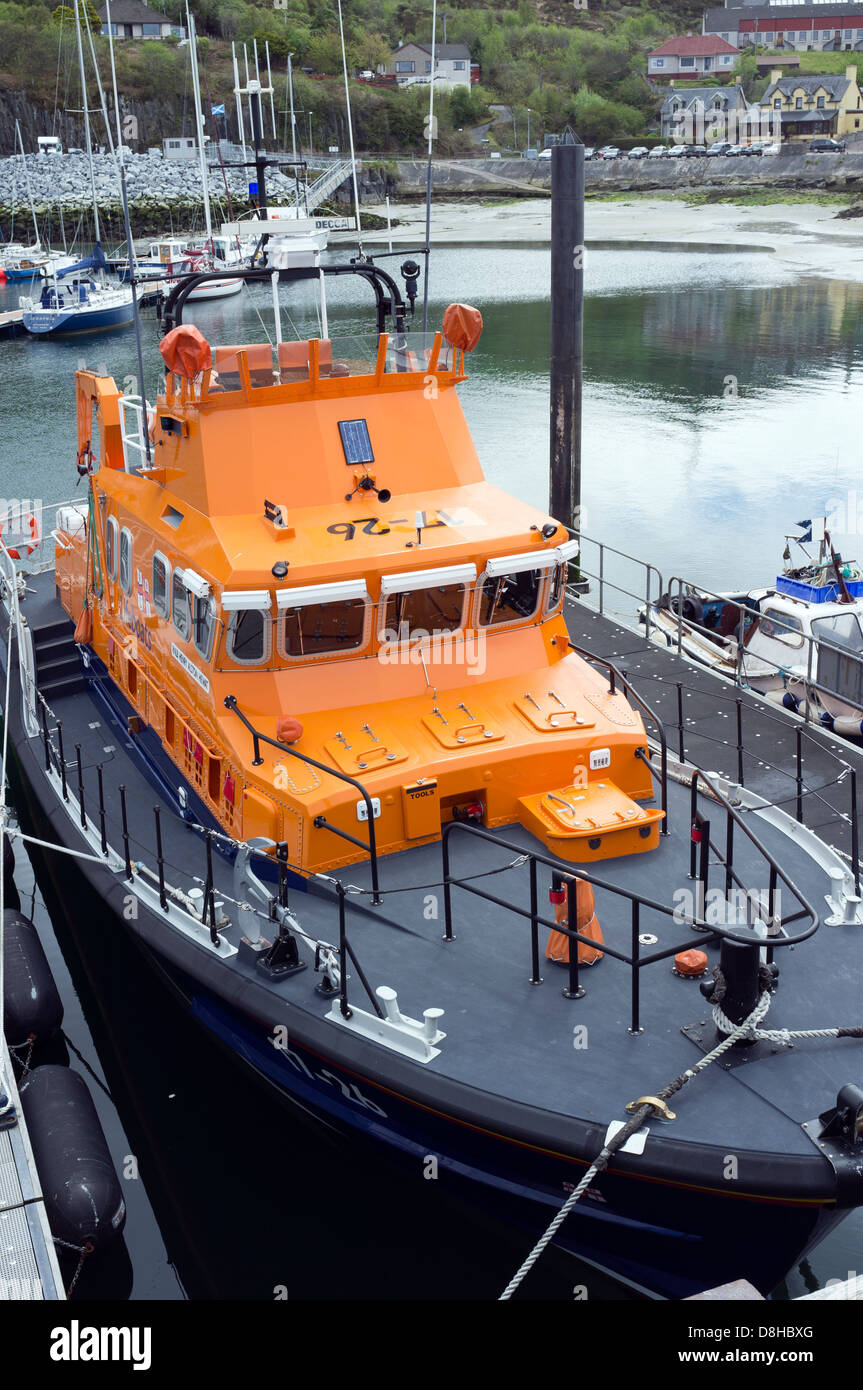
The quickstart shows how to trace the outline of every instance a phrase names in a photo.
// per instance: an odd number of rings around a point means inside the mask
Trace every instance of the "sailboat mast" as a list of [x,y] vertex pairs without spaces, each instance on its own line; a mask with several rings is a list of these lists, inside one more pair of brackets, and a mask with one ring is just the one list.
[[33,223],[36,249],[40,249],[41,245],[32,192],[19,122],[16,120],[15,126],[16,136],[20,148],[27,192]]
[[108,32],[113,94],[114,99],[117,134],[117,151],[121,166],[124,162],[124,150],[122,138],[121,123],[117,84],[111,16],[110,0],[106,0],[106,20]]
[[193,92],[195,107],[196,128],[204,206],[206,237],[212,250],[212,229],[208,182],[208,172],[203,135],[201,101],[196,44],[196,31],[194,18],[187,5],[187,18],[189,29],[192,68]]
[[86,85],[79,8],[76,0],[75,9],[75,18],[76,34],[85,128],[85,140],[88,159],[93,205],[95,236],[96,245],[101,241],[96,187]]

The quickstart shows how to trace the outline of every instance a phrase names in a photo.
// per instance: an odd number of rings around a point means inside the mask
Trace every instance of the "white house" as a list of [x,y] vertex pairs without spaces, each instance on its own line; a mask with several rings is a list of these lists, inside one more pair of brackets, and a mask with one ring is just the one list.
[[648,55],[648,76],[660,80],[671,77],[696,78],[706,74],[729,75],[741,51],[720,36],[713,34],[701,36],[687,35],[670,39]]
[[[432,66],[432,46],[412,43],[398,45],[385,69],[386,74],[395,76],[398,85],[406,86],[418,83],[427,83],[431,80]],[[471,56],[467,46],[460,44],[441,44],[435,46],[435,84],[452,88],[462,86],[469,87],[471,83]]]

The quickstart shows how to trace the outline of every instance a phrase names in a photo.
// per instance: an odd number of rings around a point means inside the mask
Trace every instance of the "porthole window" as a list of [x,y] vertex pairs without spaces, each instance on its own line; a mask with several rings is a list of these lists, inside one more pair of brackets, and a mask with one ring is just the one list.
[[128,528],[123,528],[120,533],[119,558],[119,581],[121,589],[127,596],[131,595],[132,587],[132,536]]
[[108,516],[106,523],[105,535],[106,557],[106,568],[108,577],[111,581],[115,581],[117,577],[118,531],[118,524],[114,516]]
[[177,633],[183,640],[188,641],[191,635],[190,595],[182,582],[182,572],[174,570],[172,585],[172,618],[174,627]]
[[153,603],[156,613],[167,620],[170,613],[170,580],[171,566],[165,556],[156,551],[153,558],[152,567],[152,585]]

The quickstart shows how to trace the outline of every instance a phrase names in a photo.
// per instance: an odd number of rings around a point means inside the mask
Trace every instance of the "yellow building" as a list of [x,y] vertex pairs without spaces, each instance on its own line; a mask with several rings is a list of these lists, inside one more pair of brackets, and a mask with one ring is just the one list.
[[863,129],[863,95],[858,84],[856,66],[850,64],[843,75],[796,75],[783,78],[781,69],[773,69],[770,74],[770,83],[760,103],[764,116],[780,117],[782,140],[807,140],[816,136],[842,137]]

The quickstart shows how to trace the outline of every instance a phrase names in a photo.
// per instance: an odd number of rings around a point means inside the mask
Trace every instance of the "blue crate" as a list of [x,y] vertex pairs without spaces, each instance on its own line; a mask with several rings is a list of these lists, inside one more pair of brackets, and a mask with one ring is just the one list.
[[[776,581],[777,592],[816,604],[821,603],[836,602],[840,597],[839,585],[835,583],[820,586],[816,586],[806,582],[792,579],[784,575],[779,575]],[[846,582],[847,590],[852,597],[863,597],[863,581],[850,581]]]

